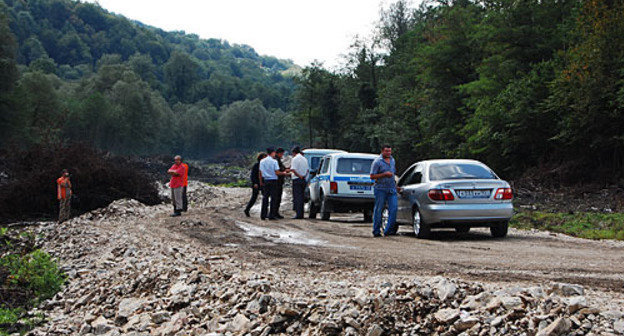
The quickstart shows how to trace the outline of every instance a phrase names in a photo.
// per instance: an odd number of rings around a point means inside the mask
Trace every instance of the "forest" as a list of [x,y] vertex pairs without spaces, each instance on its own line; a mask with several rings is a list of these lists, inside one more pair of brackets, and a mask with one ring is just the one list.
[[290,120],[291,98],[295,87],[293,77],[300,69],[291,61],[258,55],[250,46],[229,44],[226,40],[204,39],[181,31],[167,32],[110,13],[95,4],[66,0],[0,0],[0,144],[24,149],[36,144],[63,144],[80,142],[114,154],[147,155],[174,152],[200,158],[225,147],[242,149],[282,141],[290,133],[278,131]]
[[621,180],[624,161],[624,2],[609,0],[427,0],[417,4],[400,0],[381,10],[376,28],[355,39],[340,68],[330,69],[317,62],[302,69],[290,61],[259,55],[250,47],[213,39],[204,39],[181,31],[168,32],[110,13],[94,4],[68,0],[0,0],[0,140],[3,147],[27,147],[34,144],[62,144],[78,142],[115,154],[145,155],[177,152],[199,159],[219,150],[236,149],[251,152],[270,144],[286,146],[295,143],[365,152],[378,152],[380,144],[391,143],[401,168],[418,159],[463,157],[481,159],[507,179],[538,173],[546,182],[569,183],[590,181],[611,182]]
[[465,157],[481,159],[508,179],[538,174],[545,183],[560,184],[590,182],[610,183],[621,179],[624,166],[624,2],[604,0],[444,0],[424,2],[415,8],[405,1],[396,2],[383,12],[372,38],[354,41],[345,69],[331,71],[318,64],[304,68],[296,94],[296,119],[309,126],[307,135],[314,143],[356,151],[377,152],[380,144],[390,143],[403,166],[420,159]]

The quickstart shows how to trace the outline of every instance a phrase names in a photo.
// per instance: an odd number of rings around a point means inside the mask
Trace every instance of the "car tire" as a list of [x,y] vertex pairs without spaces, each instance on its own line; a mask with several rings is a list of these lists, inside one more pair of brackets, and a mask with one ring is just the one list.
[[468,233],[470,231],[471,227],[469,226],[459,226],[455,228],[455,229],[457,233],[463,233],[461,234]]
[[321,218],[322,220],[326,221],[330,220],[331,215],[330,210],[330,204],[329,202],[323,194],[321,194],[321,204],[320,208]]
[[310,199],[308,203],[309,205],[309,218],[312,219],[316,219],[318,211],[318,207],[317,207],[312,199]]
[[431,235],[431,226],[424,222],[418,209],[416,207],[412,213],[412,228],[414,233],[416,237],[422,239],[428,239]]
[[498,238],[503,238],[507,236],[509,223],[508,221],[504,221],[504,222],[494,224],[490,227],[490,231],[493,237]]

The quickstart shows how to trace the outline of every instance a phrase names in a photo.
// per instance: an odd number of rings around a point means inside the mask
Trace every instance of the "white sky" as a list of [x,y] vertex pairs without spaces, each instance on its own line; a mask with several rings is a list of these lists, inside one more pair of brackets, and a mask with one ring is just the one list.
[[[203,38],[213,38],[224,39],[233,44],[248,44],[260,54],[274,56],[285,59],[291,59],[301,66],[307,65],[314,60],[318,60],[331,67],[341,64],[341,55],[346,54],[351,43],[356,35],[366,37],[370,36],[378,19],[381,6],[386,7],[392,0],[267,0],[263,1],[255,0],[179,0],[175,1],[157,0],[97,0],[100,5],[107,10],[167,31],[178,30],[196,34]],[[86,0],[92,2],[96,0]]]

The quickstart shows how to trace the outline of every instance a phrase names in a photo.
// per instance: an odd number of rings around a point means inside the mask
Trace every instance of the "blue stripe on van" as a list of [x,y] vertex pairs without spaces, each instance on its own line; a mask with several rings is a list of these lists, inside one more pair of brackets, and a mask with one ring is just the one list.
[[351,177],[341,176],[337,176],[333,178],[336,181],[348,181],[367,182],[373,182],[373,180],[368,177]]

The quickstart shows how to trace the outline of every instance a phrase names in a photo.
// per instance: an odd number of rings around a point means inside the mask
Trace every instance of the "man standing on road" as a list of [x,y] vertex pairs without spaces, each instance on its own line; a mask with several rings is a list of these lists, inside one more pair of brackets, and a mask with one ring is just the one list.
[[188,200],[187,196],[188,180],[188,175],[189,167],[187,163],[181,162],[182,166],[184,166],[185,170],[185,172],[183,176],[183,190],[182,201],[183,207],[182,211],[187,212],[188,210]]
[[[283,189],[285,182],[285,175],[278,175],[277,191],[276,204],[277,208],[276,213],[276,218],[281,219],[285,218],[279,213],[283,193]],[[277,148],[275,158],[278,164],[280,172],[285,172],[286,168],[283,163],[283,158],[285,150],[281,148]]]
[[57,179],[57,198],[59,201],[59,217],[58,222],[60,224],[69,219],[71,214],[71,203],[72,187],[70,179],[70,175],[67,169],[63,169],[61,177]]
[[260,172],[259,167],[260,161],[268,156],[266,153],[260,153],[257,157],[257,162],[253,166],[251,170],[250,178],[252,185],[252,195],[244,211],[245,215],[250,218],[250,211],[257,199],[259,192],[263,190],[260,186]]
[[174,211],[171,215],[173,217],[180,216],[183,209],[183,198],[184,176],[186,172],[185,168],[182,164],[182,157],[178,155],[174,157],[175,162],[172,166],[168,171],[168,173],[171,177],[170,182],[171,194]]
[[[288,175],[289,171],[287,170],[283,172],[280,170],[278,162],[275,160],[276,152],[274,148],[268,148],[267,151],[268,156],[260,161],[259,167],[260,173],[260,185],[263,189],[263,197],[261,211],[261,219],[277,220],[277,208],[278,176]],[[269,200],[270,202],[270,210],[269,207]]]
[[307,177],[309,170],[309,166],[306,158],[301,154],[301,150],[298,145],[291,150],[294,156],[291,163],[292,180],[293,196],[294,209],[296,214],[293,219],[304,219],[304,195]]
[[392,156],[392,148],[388,145],[383,145],[381,155],[373,161],[370,173],[370,178],[375,180],[374,189],[375,199],[373,221],[373,237],[381,237],[382,213],[387,203],[388,217],[384,234],[385,236],[396,235],[397,230],[396,225],[396,216],[398,204],[397,189],[395,178],[396,171],[394,158]]

